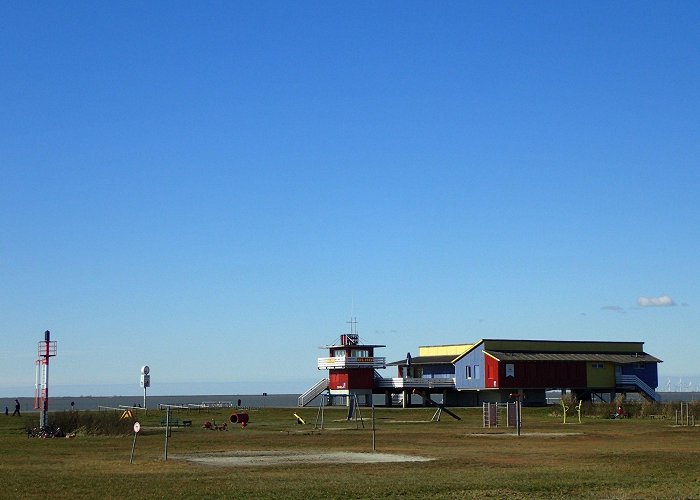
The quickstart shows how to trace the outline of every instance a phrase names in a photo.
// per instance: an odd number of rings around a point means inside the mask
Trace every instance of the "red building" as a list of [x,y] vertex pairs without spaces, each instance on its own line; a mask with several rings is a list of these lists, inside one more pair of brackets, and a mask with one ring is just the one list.
[[384,345],[370,344],[362,344],[357,333],[353,332],[348,334],[342,334],[337,344],[323,346],[319,348],[327,350],[329,356],[318,358],[318,370],[329,370],[329,375],[299,397],[299,405],[304,406],[327,390],[330,397],[330,404],[347,404],[356,398],[359,404],[370,405],[375,386],[376,370],[385,368],[386,364],[385,357],[375,357],[375,349],[385,347]]

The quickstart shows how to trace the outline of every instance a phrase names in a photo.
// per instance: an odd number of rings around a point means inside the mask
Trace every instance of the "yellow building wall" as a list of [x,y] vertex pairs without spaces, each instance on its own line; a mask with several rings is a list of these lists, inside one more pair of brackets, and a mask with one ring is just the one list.
[[451,345],[421,346],[419,346],[419,356],[434,356],[451,355],[458,356],[474,346],[474,344],[453,344]]
[[615,378],[614,365],[611,363],[602,363],[603,368],[594,368],[593,365],[600,365],[601,363],[588,362],[586,363],[587,375],[587,386],[590,388],[609,388],[615,386]]

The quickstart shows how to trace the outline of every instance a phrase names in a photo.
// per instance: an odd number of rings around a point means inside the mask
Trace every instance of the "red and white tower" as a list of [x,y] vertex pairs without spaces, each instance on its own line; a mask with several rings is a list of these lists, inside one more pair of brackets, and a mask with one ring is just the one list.
[[356,330],[356,321],[351,319],[351,333],[341,335],[339,344],[323,346],[320,349],[328,349],[329,357],[318,358],[318,369],[329,369],[328,388],[331,397],[336,396],[344,398],[349,405],[352,398],[364,396],[366,405],[370,405],[373,392],[376,369],[385,369],[387,360],[383,357],[375,357],[375,349],[385,347],[384,345],[362,344]]
[[50,357],[56,356],[56,341],[50,341],[50,331],[46,330],[44,341],[39,341],[38,346],[38,358],[36,362],[35,408],[40,410],[40,428],[44,428],[48,427],[49,388],[49,361]]

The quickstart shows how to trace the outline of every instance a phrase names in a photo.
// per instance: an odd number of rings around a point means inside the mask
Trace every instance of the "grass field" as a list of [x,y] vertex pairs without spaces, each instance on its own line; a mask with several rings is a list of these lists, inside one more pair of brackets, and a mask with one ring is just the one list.
[[[36,425],[37,416],[0,417],[0,498],[66,497],[71,498],[390,498],[700,498],[700,427],[675,426],[672,419],[633,418],[620,420],[586,417],[581,425],[571,416],[564,425],[555,408],[524,408],[522,436],[515,436],[513,428],[482,429],[481,409],[455,409],[463,420],[457,422],[444,413],[440,422],[430,422],[434,409],[376,409],[376,453],[418,456],[433,459],[420,462],[370,463],[299,463],[289,460],[273,465],[210,466],[182,458],[217,453],[276,451],[292,456],[309,452],[348,452],[372,453],[371,409],[362,409],[365,428],[346,421],[342,408],[326,408],[323,432],[313,428],[318,409],[274,409],[251,410],[248,428],[230,424],[225,432],[202,428],[205,421],[225,423],[232,410],[201,412],[175,411],[175,418],[194,421],[192,427],[174,428],[168,442],[168,461],[164,460],[165,432],[159,425],[165,413],[153,409],[136,415],[143,427],[136,441],[133,465],[129,463],[134,435],[98,436],[79,433],[73,439],[48,439],[28,438],[24,428]],[[307,420],[307,425],[296,424],[295,411]]]

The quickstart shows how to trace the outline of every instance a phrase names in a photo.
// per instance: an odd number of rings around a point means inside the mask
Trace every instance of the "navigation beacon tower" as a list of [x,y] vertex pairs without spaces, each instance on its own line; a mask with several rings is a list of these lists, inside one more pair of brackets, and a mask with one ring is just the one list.
[[40,428],[44,429],[48,427],[49,391],[49,363],[50,357],[56,356],[57,350],[57,342],[50,340],[50,331],[46,330],[44,336],[44,340],[38,342],[38,358],[36,361],[36,370],[35,401],[34,408],[40,410]]
[[385,347],[385,345],[367,344],[361,344],[356,328],[357,320],[353,319],[350,322],[350,333],[341,335],[339,344],[322,346],[321,349],[328,349],[328,357],[318,358],[318,370],[329,369],[328,388],[331,399],[340,400],[349,405],[351,400],[357,397],[357,401],[361,403],[364,396],[364,405],[370,405],[374,387],[375,373],[375,369],[383,369],[387,366],[385,357],[374,357],[375,349]]

